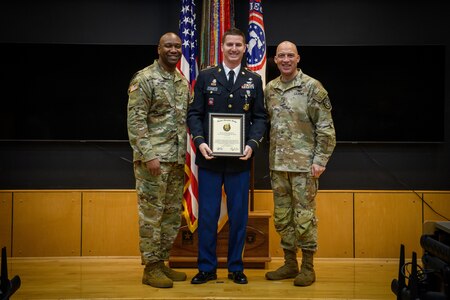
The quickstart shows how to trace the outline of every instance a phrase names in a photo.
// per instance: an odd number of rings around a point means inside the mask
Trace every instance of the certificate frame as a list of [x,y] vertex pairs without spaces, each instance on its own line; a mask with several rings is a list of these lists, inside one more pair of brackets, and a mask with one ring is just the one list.
[[244,155],[245,137],[245,114],[229,113],[209,113],[209,146],[212,152],[211,156],[234,156],[239,157]]

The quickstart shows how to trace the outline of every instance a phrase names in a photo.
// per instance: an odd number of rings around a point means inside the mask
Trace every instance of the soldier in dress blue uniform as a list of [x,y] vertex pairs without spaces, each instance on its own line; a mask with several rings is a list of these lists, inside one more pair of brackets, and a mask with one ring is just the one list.
[[[206,69],[200,72],[196,82],[194,99],[188,111],[187,122],[195,144],[197,148],[196,163],[199,168],[198,172],[199,188],[198,251],[198,265],[199,273],[191,279],[191,284],[199,284],[216,279],[217,259],[216,253],[217,229],[220,212],[223,184],[227,199],[228,219],[230,230],[229,235],[227,265],[229,273],[228,278],[239,284],[245,284],[249,281],[243,271],[244,267],[242,258],[244,249],[248,216],[248,200],[251,160],[262,139],[267,127],[267,115],[264,105],[264,99],[261,76],[241,66],[242,59],[246,49],[245,36],[239,29],[233,28],[224,33],[221,47],[223,55],[223,63],[217,66]],[[236,157],[214,156],[209,144],[209,113],[236,113],[245,115],[245,145],[242,157]]]

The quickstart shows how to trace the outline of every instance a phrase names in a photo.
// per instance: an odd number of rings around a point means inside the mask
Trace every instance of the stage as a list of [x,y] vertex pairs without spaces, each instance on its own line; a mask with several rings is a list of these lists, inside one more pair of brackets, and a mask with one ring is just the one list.
[[54,258],[8,258],[8,272],[10,278],[18,274],[21,280],[21,286],[11,299],[165,299],[318,299],[396,299],[390,288],[391,281],[398,276],[398,259],[390,259],[315,259],[315,265],[317,280],[311,287],[294,287],[291,280],[275,281],[269,281],[264,278],[264,273],[278,267],[284,262],[279,258],[274,258],[267,265],[265,269],[245,269],[249,281],[248,285],[238,285],[227,279],[227,269],[218,269],[218,279],[201,285],[190,285],[190,280],[198,271],[194,268],[176,269],[187,272],[188,280],[184,282],[175,282],[173,288],[167,289],[156,289],[141,283],[143,267],[140,263],[140,257],[56,257]]

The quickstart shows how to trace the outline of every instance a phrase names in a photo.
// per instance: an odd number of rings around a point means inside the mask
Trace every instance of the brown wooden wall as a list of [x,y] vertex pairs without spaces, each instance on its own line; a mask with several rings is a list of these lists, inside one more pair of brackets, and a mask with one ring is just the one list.
[[[136,195],[134,190],[40,190],[38,191],[0,191],[0,243],[2,247],[6,246],[10,256],[17,257],[73,256],[139,256],[138,243],[138,223]],[[319,249],[316,257],[337,258],[398,258],[401,243],[405,245],[407,257],[414,251],[421,254],[420,239],[423,221],[444,219],[431,210],[420,198],[421,197],[434,209],[448,218],[450,213],[450,191],[422,191],[417,193],[406,191],[327,191],[319,191],[317,199],[317,214],[319,223]],[[254,211],[273,211],[272,190],[257,190],[255,194]],[[282,257],[282,251],[279,245],[280,239],[274,228],[272,217],[269,223],[270,253],[272,257]]]

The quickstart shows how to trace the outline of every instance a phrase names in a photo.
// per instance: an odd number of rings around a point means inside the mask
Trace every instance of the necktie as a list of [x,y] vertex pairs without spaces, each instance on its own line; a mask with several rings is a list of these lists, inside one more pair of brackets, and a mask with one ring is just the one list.
[[227,87],[230,91],[231,90],[234,84],[234,71],[232,70],[230,70],[228,74],[228,82]]

